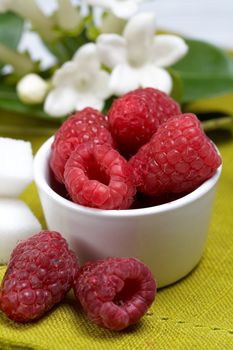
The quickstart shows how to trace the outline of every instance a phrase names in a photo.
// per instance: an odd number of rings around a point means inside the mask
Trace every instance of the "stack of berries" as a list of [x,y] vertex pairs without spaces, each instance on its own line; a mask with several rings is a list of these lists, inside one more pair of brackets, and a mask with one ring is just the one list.
[[216,170],[221,163],[221,159],[212,143],[203,132],[199,121],[195,115],[190,113],[182,114],[179,105],[170,97],[161,91],[150,88],[146,88],[133,91],[119,98],[113,102],[107,117],[95,110],[87,108],[68,118],[57,132],[52,147],[52,153],[50,164],[55,177],[59,182],[64,183],[70,197],[74,202],[84,206],[102,209],[126,209],[133,208],[136,193],[140,193],[153,198],[164,196],[174,198],[174,194],[178,196],[192,191],[213,175]]
[[[192,191],[213,175],[221,163],[221,159],[213,144],[204,133],[196,116],[190,113],[182,114],[179,106],[173,99],[160,91],[150,88],[133,91],[116,100],[111,107],[107,117],[95,110],[87,108],[68,118],[57,132],[52,147],[50,165],[57,181],[64,184],[71,199],[81,205],[105,210],[134,208],[136,193],[153,198],[163,195],[167,198],[177,196]],[[56,232],[43,231],[19,243],[13,251],[0,290],[0,308],[10,318],[19,322],[26,322],[37,319],[62,300],[68,291],[73,286],[75,295],[91,320],[100,326],[115,330],[121,330],[138,321],[146,312],[154,300],[156,292],[156,283],[149,268],[142,262],[134,258],[110,258],[103,260],[89,262],[80,268],[78,261],[62,236]]]

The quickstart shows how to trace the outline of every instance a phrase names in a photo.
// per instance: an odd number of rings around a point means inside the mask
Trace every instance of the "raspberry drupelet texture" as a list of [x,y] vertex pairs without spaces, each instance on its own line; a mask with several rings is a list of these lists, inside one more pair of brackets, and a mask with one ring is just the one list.
[[52,145],[52,153],[50,161],[50,165],[52,170],[56,177],[59,182],[63,182],[63,176],[65,164],[73,150],[80,144],[85,142],[92,141],[97,144],[108,143],[113,145],[113,140],[111,135],[107,128],[108,126],[107,120],[105,116],[96,110],[89,108],[85,108],[85,109],[71,116],[65,121],[57,132],[56,132],[54,141]]
[[80,302],[88,316],[93,322],[103,327],[113,330],[121,330],[139,321],[146,312],[154,300],[156,293],[156,283],[148,267],[137,259],[133,258],[109,258],[107,259],[87,263],[79,270],[74,289],[76,297]]
[[73,201],[82,205],[102,209],[125,209],[129,208],[133,201],[136,190],[132,173],[132,169],[125,159],[115,150],[108,144],[96,145],[91,142],[79,145],[71,155],[66,164],[64,173],[65,185],[68,192]]
[[67,243],[63,237],[59,233],[52,231],[43,231],[32,236],[26,240],[20,242],[13,251],[4,277],[0,289],[0,309],[11,319],[18,322],[28,322],[39,318],[56,304],[60,302],[73,285],[78,271],[78,262],[73,252],[69,250]]
[[165,193],[176,193],[189,192],[193,190],[206,180],[212,176],[221,163],[221,159],[213,144],[204,133],[197,117],[194,114],[188,113],[173,117],[159,127],[157,131],[153,136],[150,142],[142,147],[135,156],[131,158],[130,163],[133,168],[137,186],[139,191],[148,195],[159,195]]
[[113,137],[122,153],[128,155],[134,155],[140,147],[149,141],[152,136],[156,131],[159,125],[163,123],[170,118],[170,117],[181,113],[180,107],[171,97],[160,91],[152,88],[147,88],[143,89],[141,88],[128,93],[114,101],[108,113],[110,131],[111,131]]

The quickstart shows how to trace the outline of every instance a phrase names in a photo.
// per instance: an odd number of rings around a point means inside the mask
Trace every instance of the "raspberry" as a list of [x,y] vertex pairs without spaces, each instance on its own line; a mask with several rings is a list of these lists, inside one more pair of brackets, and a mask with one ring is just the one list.
[[10,318],[15,321],[22,322],[27,322],[39,318],[61,300],[73,285],[76,276],[78,271],[78,263],[76,257],[69,249],[65,240],[59,233],[52,231],[43,231],[32,236],[26,240],[20,242],[12,252],[11,258],[0,289],[0,309]]
[[59,182],[63,182],[64,179],[63,176],[65,164],[73,150],[75,149],[77,145],[88,141],[92,141],[95,143],[108,143],[113,145],[112,137],[110,133],[107,128],[108,126],[107,121],[105,116],[96,110],[89,108],[85,108],[85,109],[68,118],[56,133],[54,141],[52,145],[52,155],[50,161],[50,165],[52,170],[56,177]]
[[141,88],[134,91],[130,92],[114,101],[108,113],[109,123],[110,130],[119,148],[123,154],[135,154],[140,147],[149,141],[152,136],[156,131],[159,125],[163,123],[170,118],[170,117],[181,113],[180,108],[176,102],[170,97],[161,91],[151,88],[147,88],[143,89]]
[[76,297],[80,302],[88,316],[94,323],[112,330],[121,330],[137,322],[144,315],[155,298],[156,292],[156,283],[148,267],[138,260],[134,258],[107,258],[109,259],[86,263],[79,271],[76,281],[74,289]]
[[157,132],[153,136],[150,142],[143,146],[134,157],[132,157],[129,163],[133,166],[137,187],[140,192],[150,195],[159,195],[165,193],[180,193],[189,192],[193,190],[206,180],[212,176],[221,163],[221,159],[212,143],[201,129],[200,122],[194,114],[188,113],[173,117],[159,127]]
[[103,209],[125,209],[129,208],[133,201],[133,197],[136,191],[133,183],[132,170],[125,159],[115,150],[108,144],[95,145],[92,142],[79,145],[71,155],[66,164],[64,173],[65,185],[69,194],[74,202],[85,206]]

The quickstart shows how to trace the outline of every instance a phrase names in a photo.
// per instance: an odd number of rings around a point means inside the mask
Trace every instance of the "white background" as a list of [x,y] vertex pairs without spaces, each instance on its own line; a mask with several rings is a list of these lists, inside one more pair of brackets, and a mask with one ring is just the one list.
[[205,40],[215,44],[219,46],[233,50],[233,0],[155,0],[143,6],[144,9],[153,9],[157,15],[157,22],[159,27],[176,31],[176,32],[181,33],[193,38]]

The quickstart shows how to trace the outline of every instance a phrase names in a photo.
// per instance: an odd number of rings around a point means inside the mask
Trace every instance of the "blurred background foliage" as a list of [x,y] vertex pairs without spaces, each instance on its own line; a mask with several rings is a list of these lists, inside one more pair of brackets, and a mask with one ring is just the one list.
[[[49,51],[57,57],[54,65],[46,69],[42,68],[41,62],[31,60],[28,52],[18,52],[17,48],[27,25],[20,15],[8,11],[0,14],[0,126],[1,134],[7,133],[9,128],[14,128],[16,133],[27,125],[28,133],[35,133],[42,132],[51,135],[64,119],[52,118],[44,112],[42,104],[32,106],[23,104],[18,98],[16,91],[16,84],[19,78],[26,73],[33,72],[39,73],[44,78],[49,79],[58,66],[65,61],[71,59],[75,51],[83,44],[93,40],[98,34],[98,30],[93,23],[92,13],[85,17],[82,23],[76,31],[60,29],[55,26],[50,30],[52,34],[48,37],[39,31],[40,38]],[[231,127],[233,118],[233,63],[232,54],[209,43],[201,41],[186,39],[189,49],[188,54],[176,64],[168,69],[173,79],[173,87],[172,96],[182,105],[182,110],[196,112],[203,123],[204,129],[213,129],[221,127]],[[12,63],[12,56],[14,60],[14,70],[8,68]],[[1,59],[9,54],[8,62]],[[110,101],[106,101],[106,113]]]

